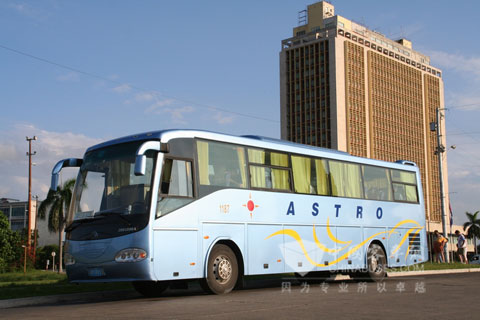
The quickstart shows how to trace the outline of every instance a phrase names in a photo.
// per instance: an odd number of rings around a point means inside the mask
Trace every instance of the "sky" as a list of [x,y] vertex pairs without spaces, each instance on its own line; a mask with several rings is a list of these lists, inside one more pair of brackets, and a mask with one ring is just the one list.
[[[39,137],[32,144],[34,152],[32,174],[32,193],[42,200],[48,191],[51,171],[57,160],[70,157],[82,157],[87,147],[114,138],[142,132],[172,128],[197,128],[239,135],[252,134],[280,138],[279,55],[282,40],[292,36],[292,28],[298,25],[298,12],[315,2],[302,0],[210,1],[147,1],[92,1],[53,0],[31,1],[1,0],[0,8],[0,198],[11,198],[25,201],[28,196],[28,144],[25,137]],[[465,222],[465,213],[480,210],[480,129],[477,124],[480,119],[480,45],[478,39],[480,2],[472,0],[451,2],[442,0],[398,1],[370,0],[332,0],[336,13],[380,32],[392,39],[406,38],[412,41],[414,49],[431,57],[431,65],[443,71],[447,134],[447,148],[449,189],[455,224]],[[75,169],[65,169],[62,178],[66,179],[76,174]]]

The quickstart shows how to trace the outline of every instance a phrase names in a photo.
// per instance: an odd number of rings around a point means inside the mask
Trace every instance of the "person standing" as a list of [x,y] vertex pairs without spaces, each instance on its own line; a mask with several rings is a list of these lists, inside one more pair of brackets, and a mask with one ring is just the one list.
[[446,244],[448,241],[448,239],[441,235],[438,231],[439,230],[435,230],[434,233],[435,238],[434,241],[433,245],[433,249],[435,256],[435,261],[439,263],[444,263],[445,261],[444,249]]
[[467,258],[467,242],[465,237],[458,229],[457,231],[456,229],[455,234],[458,238],[457,243],[457,252],[460,259],[461,263],[467,264],[468,263]]

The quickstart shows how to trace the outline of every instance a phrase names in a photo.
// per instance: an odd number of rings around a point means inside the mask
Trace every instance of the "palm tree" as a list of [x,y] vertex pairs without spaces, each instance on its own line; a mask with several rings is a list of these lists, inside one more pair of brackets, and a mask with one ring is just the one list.
[[48,214],[48,228],[50,232],[59,232],[59,272],[63,272],[62,263],[63,255],[62,236],[65,225],[65,212],[70,204],[71,201],[73,188],[75,183],[75,179],[69,179],[62,186],[58,186],[56,192],[50,189],[45,200],[41,204],[38,211],[38,215],[41,219],[45,219],[47,212]]
[[474,246],[475,254],[477,254],[477,251],[476,238],[480,238],[480,218],[476,216],[479,214],[479,211],[472,213],[474,214],[467,212],[466,213],[468,220],[468,221],[464,223],[463,227],[464,231],[468,229],[467,234],[466,233],[467,238],[473,238],[474,240]]

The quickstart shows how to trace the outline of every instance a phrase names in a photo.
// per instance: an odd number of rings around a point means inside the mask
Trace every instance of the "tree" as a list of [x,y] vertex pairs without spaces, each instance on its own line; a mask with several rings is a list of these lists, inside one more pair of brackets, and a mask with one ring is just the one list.
[[38,211],[38,216],[44,220],[48,212],[48,228],[50,232],[59,232],[59,272],[63,271],[62,263],[63,259],[63,254],[62,237],[65,225],[65,213],[71,201],[73,189],[75,183],[75,179],[69,179],[62,186],[58,186],[56,192],[50,189],[45,200],[41,204]]
[[467,231],[466,236],[471,239],[472,237],[474,240],[474,246],[475,254],[477,254],[477,251],[476,238],[480,238],[480,218],[478,217],[479,211],[472,213],[474,214],[467,212],[466,213],[468,220],[468,221],[464,223],[463,227],[464,231]]
[[0,273],[8,271],[11,266],[16,263],[20,266],[19,262],[22,256],[22,252],[20,235],[18,233],[11,230],[9,224],[7,217],[0,210]]

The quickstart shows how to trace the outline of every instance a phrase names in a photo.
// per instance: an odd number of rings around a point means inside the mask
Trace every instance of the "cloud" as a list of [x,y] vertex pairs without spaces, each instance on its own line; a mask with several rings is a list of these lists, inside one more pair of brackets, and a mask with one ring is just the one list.
[[463,93],[454,92],[450,92],[446,93],[446,107],[449,108],[449,107],[453,110],[458,110],[471,111],[480,109],[480,95],[475,91],[470,91]]
[[480,95],[477,89],[480,84],[480,56],[469,55],[469,56],[459,53],[453,53],[441,51],[431,51],[425,50],[426,54],[430,56],[432,65],[441,68],[445,76],[446,74],[455,81],[451,83],[447,82],[445,89],[445,102],[447,108],[469,111],[480,109]]
[[159,99],[155,94],[151,94],[151,96],[149,95],[142,96],[143,101],[155,100],[155,102],[145,109],[145,114],[153,114],[157,115],[166,114],[170,115],[170,118],[173,123],[180,124],[185,124],[189,123],[185,119],[185,114],[193,113],[196,109],[191,106],[186,106],[174,99],[169,98],[165,99]]
[[473,56],[469,57],[465,56],[461,54],[456,54],[439,51],[430,51],[426,53],[431,57],[432,65],[436,65],[443,69],[449,69],[467,76],[475,75],[477,78],[477,80],[480,80],[480,57]]
[[131,87],[131,86],[127,84],[123,84],[113,88],[112,91],[116,92],[121,94],[130,92],[132,88]]
[[224,113],[220,112],[217,112],[213,117],[214,120],[219,124],[223,125],[232,123],[234,119],[234,116],[225,116]]
[[163,112],[170,114],[172,121],[178,124],[186,124],[189,122],[185,121],[185,116],[186,114],[194,112],[194,108],[190,106],[183,106],[185,107],[175,108],[167,108],[163,109]]
[[9,142],[4,142],[6,143],[0,143],[0,154],[3,161],[13,161],[18,157],[17,152],[17,151],[14,145]]
[[153,101],[158,100],[155,93],[147,92],[141,92],[134,95],[133,98],[128,99],[124,101],[124,104],[140,104]]
[[171,121],[177,124],[185,124],[189,123],[185,119],[185,115],[193,112],[196,110],[191,106],[183,106],[173,99],[166,99],[162,100],[159,100],[154,103],[148,107],[144,112],[148,114],[153,114],[157,115],[166,114],[170,115]]
[[[130,104],[134,103],[138,105],[148,105],[144,110],[145,114],[160,115],[169,115],[172,123],[185,125],[189,123],[186,118],[187,114],[191,114],[198,110],[187,102],[175,99],[176,98],[159,98],[161,95],[154,92],[142,92],[137,94],[131,99],[126,100],[124,104]],[[226,115],[227,113],[219,111],[213,108],[208,108],[208,120],[212,120],[221,125],[231,124],[236,117],[232,115]]]
[[16,13],[25,17],[39,21],[43,21],[47,19],[50,15],[50,13],[37,7],[24,3],[13,3],[13,2],[8,4],[8,8],[16,12]]
[[138,102],[149,102],[157,99],[154,93],[143,92],[135,95],[135,101]]
[[63,74],[56,77],[57,80],[61,82],[78,82],[79,80],[79,76],[77,72],[68,72],[70,73]]
[[[70,132],[54,132],[39,128],[31,124],[16,124],[7,131],[0,131],[0,198],[4,197],[22,200],[26,200],[28,192],[28,157],[25,155],[28,150],[28,144],[24,136],[32,137],[37,135],[37,140],[32,141],[32,152],[36,151],[36,154],[32,156],[32,162],[36,164],[32,168],[32,194],[44,199],[48,191],[51,177],[51,171],[54,165],[61,159],[73,157],[82,158],[87,147],[100,143],[99,139],[88,137],[84,135]],[[67,168],[61,173],[63,181],[76,176],[78,169],[74,168]]]
[[162,108],[168,106],[172,106],[175,102],[175,100],[171,99],[166,99],[160,100],[156,99],[158,100],[153,104],[148,107],[145,111],[145,113],[149,113],[160,114],[162,113]]

